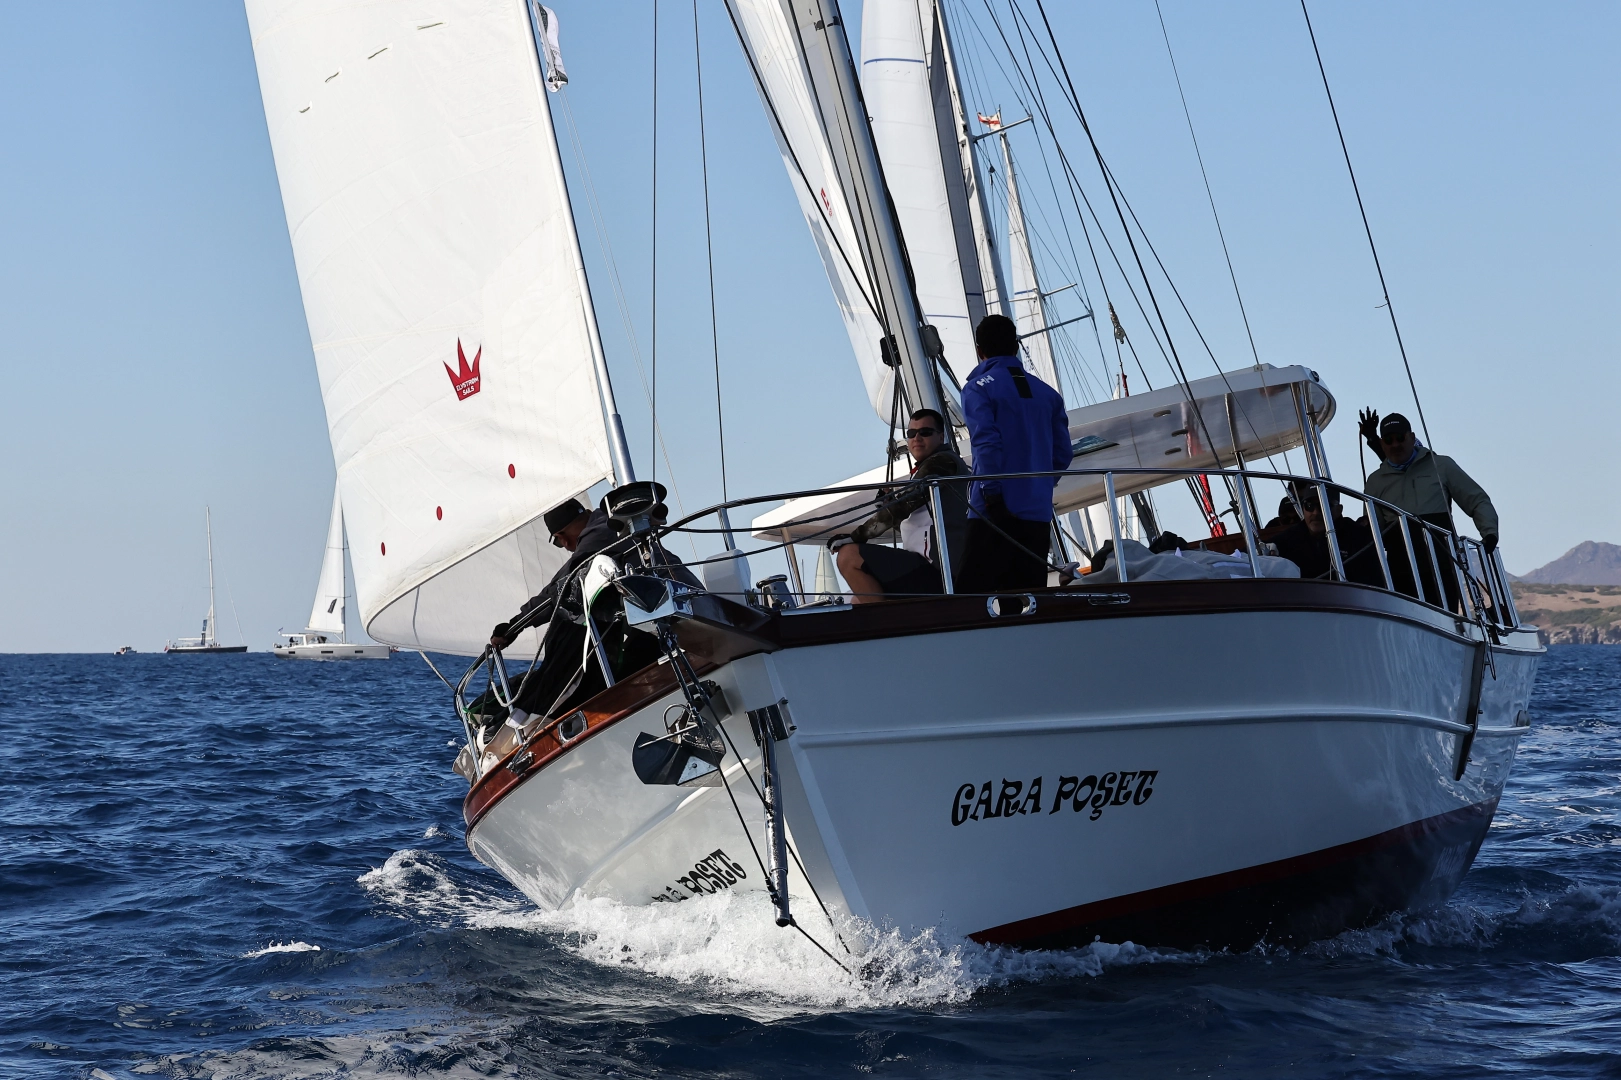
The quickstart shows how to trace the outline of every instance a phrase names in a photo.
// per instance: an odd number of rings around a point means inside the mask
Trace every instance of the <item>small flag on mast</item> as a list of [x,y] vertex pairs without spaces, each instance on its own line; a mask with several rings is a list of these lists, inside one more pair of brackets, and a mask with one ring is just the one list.
[[568,83],[568,78],[562,62],[558,34],[558,20],[555,12],[534,0],[530,0],[538,39],[547,69],[545,80],[549,91],[555,93]]

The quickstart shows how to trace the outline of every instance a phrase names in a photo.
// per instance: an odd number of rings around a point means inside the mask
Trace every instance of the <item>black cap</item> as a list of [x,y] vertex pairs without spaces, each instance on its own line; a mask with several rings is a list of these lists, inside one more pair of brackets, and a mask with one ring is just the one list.
[[1403,438],[1412,431],[1411,423],[1401,413],[1391,413],[1383,418],[1380,424],[1379,432],[1382,440],[1395,441]]
[[586,508],[576,499],[572,498],[547,511],[542,517],[549,535],[555,536],[575,520],[587,513]]

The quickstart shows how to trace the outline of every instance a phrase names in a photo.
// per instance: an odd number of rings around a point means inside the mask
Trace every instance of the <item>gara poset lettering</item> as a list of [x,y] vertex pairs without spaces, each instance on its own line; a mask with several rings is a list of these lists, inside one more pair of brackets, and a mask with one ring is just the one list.
[[1054,785],[1045,789],[1052,792],[1051,804],[1044,804],[1044,778],[1039,776],[1029,781],[1001,779],[999,783],[988,780],[981,784],[965,783],[957,791],[951,806],[951,824],[955,827],[967,822],[1043,814],[1058,814],[1067,808],[1072,813],[1088,812],[1088,820],[1098,820],[1109,807],[1141,806],[1151,798],[1158,770],[1108,772],[1102,775],[1058,776]]

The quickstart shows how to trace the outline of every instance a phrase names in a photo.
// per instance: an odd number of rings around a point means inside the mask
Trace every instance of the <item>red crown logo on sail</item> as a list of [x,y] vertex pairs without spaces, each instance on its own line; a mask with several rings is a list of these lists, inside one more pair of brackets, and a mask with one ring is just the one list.
[[462,344],[458,338],[457,345],[459,368],[454,370],[446,363],[444,367],[459,400],[464,400],[479,392],[481,383],[480,366],[482,347],[477,350],[471,364],[468,363]]

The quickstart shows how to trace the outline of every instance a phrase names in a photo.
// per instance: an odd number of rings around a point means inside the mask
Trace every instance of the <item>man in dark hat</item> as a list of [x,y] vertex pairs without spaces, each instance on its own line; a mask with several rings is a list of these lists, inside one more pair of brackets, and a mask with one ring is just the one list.
[[[1435,526],[1455,531],[1450,505],[1456,503],[1475,523],[1487,554],[1496,548],[1499,535],[1499,517],[1486,492],[1450,458],[1433,452],[1420,442],[1406,417],[1396,412],[1382,418],[1370,408],[1361,414],[1359,430],[1383,460],[1379,468],[1369,475],[1364,486],[1365,493],[1389,503]],[[1446,551],[1437,551],[1442,564],[1440,576],[1449,607],[1458,610],[1457,583]],[[1416,552],[1423,547],[1421,537],[1415,536],[1415,550],[1428,590],[1434,590],[1433,574],[1426,554]],[[1386,549],[1401,548],[1400,535],[1393,522],[1385,522]]]
[[571,552],[569,557],[543,590],[522,604],[518,615],[495,626],[489,643],[497,649],[505,649],[525,629],[546,624],[544,658],[540,669],[527,679],[514,705],[527,714],[548,714],[560,704],[566,704],[603,688],[606,684],[594,662],[581,666],[586,635],[575,577],[580,568],[619,539],[620,532],[603,507],[589,512],[578,500],[572,498],[544,513],[543,522],[553,545]]
[[[962,405],[973,454],[973,472],[978,475],[1063,470],[1072,462],[1073,450],[1062,396],[1022,367],[1016,324],[1003,315],[986,315],[974,332],[980,362],[963,382]],[[974,593],[1041,588],[1047,583],[1055,477],[976,482],[970,488],[968,529],[962,568],[957,581],[957,591]]]
[[578,499],[571,498],[543,514],[543,522],[554,546],[572,553],[546,587],[521,605],[519,613],[510,620],[497,625],[492,632],[491,645],[499,649],[508,646],[523,629],[549,622],[564,588],[578,568],[615,541],[619,533],[605,510],[587,511]]

